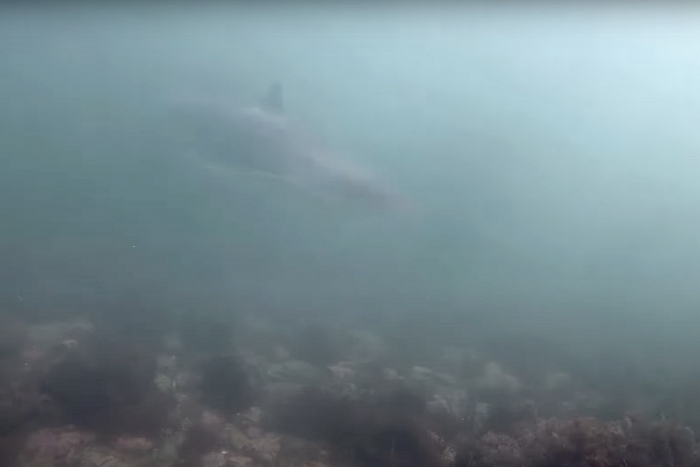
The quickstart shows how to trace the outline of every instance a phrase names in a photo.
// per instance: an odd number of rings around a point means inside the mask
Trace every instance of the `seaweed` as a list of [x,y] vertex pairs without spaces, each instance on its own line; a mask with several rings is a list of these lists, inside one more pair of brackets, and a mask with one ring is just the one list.
[[230,415],[234,414],[252,404],[253,400],[253,388],[248,374],[237,357],[230,355],[217,355],[204,360],[201,370],[200,390],[202,401],[213,408],[221,410]]
[[85,347],[70,353],[47,371],[40,384],[41,391],[50,397],[61,410],[69,423],[111,435],[124,433],[150,435],[156,433],[166,423],[170,400],[158,390],[153,382],[155,371],[155,356],[142,349],[115,341],[95,340]]
[[327,443],[337,457],[361,466],[377,466],[400,467],[422,466],[426,467],[440,465],[440,454],[429,429],[429,423],[415,413],[414,406],[403,401],[395,401],[388,395],[375,400],[352,401],[319,388],[308,387],[297,396],[277,407],[270,423],[277,429],[299,436],[309,437]]

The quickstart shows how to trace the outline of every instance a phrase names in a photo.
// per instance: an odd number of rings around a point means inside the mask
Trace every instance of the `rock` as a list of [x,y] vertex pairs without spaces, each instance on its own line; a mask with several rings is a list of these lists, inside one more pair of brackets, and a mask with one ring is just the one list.
[[375,361],[384,359],[388,354],[388,347],[381,337],[371,332],[364,330],[356,330],[350,333],[350,336],[353,341],[350,352],[351,356],[351,360],[360,362]]
[[409,377],[416,382],[437,385],[445,385],[452,386],[456,385],[456,380],[453,376],[437,372],[429,368],[418,366],[413,366]]
[[227,429],[225,421],[223,417],[216,413],[212,411],[208,410],[204,410],[199,418],[199,423],[202,428],[206,431],[212,434],[213,436],[218,438],[225,434]]
[[157,369],[162,372],[170,374],[176,371],[178,367],[178,360],[176,356],[172,355],[161,355],[157,357],[156,362]]
[[170,393],[174,388],[174,384],[172,380],[167,376],[163,374],[159,374],[154,378],[154,383],[159,390],[164,393]]
[[497,395],[511,395],[517,393],[521,388],[521,384],[517,377],[507,373],[495,362],[488,362],[484,369],[484,373],[477,381],[477,387],[483,391]]
[[355,371],[352,367],[352,364],[348,362],[340,362],[328,367],[330,371],[333,378],[338,381],[343,382],[349,382],[355,379],[356,375]]
[[399,374],[397,370],[392,368],[383,368],[382,373],[382,375],[385,380],[395,382],[403,379]]
[[181,430],[175,432],[171,431],[167,432],[165,438],[160,442],[154,457],[156,460],[155,465],[163,465],[168,466],[173,465],[179,460],[180,449],[184,442],[185,438],[185,432]]
[[88,433],[77,430],[70,426],[65,427],[49,428],[42,429],[29,435],[17,463],[18,467],[51,466],[62,466],[71,467],[80,465],[85,448],[94,440],[94,436]]
[[250,427],[245,432],[234,425],[229,425],[227,429],[230,445],[238,452],[264,462],[271,462],[276,458],[281,446],[279,436],[271,433],[267,433],[256,427]]
[[225,451],[214,451],[207,454],[202,458],[201,465],[203,467],[252,467],[254,462],[252,458],[246,457],[233,453],[223,450]]
[[271,365],[267,370],[268,376],[277,381],[290,381],[303,384],[314,384],[323,381],[323,375],[319,369],[305,362],[297,360],[289,360],[283,363]]
[[143,437],[121,436],[114,441],[113,445],[115,449],[132,454],[143,455],[148,453],[154,449],[154,443],[150,440]]
[[141,466],[145,467],[146,463],[136,463],[125,459],[112,451],[102,448],[87,448],[83,454],[79,467],[132,467]]
[[259,425],[262,421],[263,417],[263,412],[261,408],[257,407],[250,407],[249,409],[239,414],[239,419],[243,425],[247,427],[251,426],[255,426]]
[[28,345],[44,349],[49,349],[58,346],[67,341],[71,340],[79,342],[93,332],[94,328],[88,321],[81,320],[66,322],[52,322],[33,326],[28,329],[27,336]]
[[442,397],[436,394],[432,399],[428,401],[427,406],[428,412],[434,415],[451,415],[452,410],[448,402]]
[[432,379],[433,371],[428,368],[420,366],[413,366],[410,374],[413,379],[420,381],[428,381]]

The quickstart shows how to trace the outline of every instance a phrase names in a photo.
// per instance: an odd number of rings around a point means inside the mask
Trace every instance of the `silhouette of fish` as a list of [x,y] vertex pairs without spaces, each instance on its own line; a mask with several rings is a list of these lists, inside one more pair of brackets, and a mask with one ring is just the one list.
[[395,210],[409,210],[414,206],[409,199],[380,182],[369,170],[353,164],[325,145],[285,113],[281,83],[273,83],[257,105],[247,106],[234,106],[206,96],[180,100],[172,106],[178,122],[177,127],[178,136],[193,150],[198,163],[219,175],[225,176],[233,171],[259,175],[275,179],[291,186],[308,190],[325,197],[357,202],[370,207]]

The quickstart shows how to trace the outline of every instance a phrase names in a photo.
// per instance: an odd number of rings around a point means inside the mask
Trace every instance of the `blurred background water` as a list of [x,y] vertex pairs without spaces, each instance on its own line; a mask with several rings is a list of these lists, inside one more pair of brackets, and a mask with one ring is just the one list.
[[[557,337],[590,351],[624,348],[635,355],[668,353],[670,362],[692,363],[700,322],[699,168],[700,69],[695,56],[700,43],[697,12],[689,8],[485,8],[252,6],[147,7],[3,8],[0,20],[0,252],[0,293],[7,312],[47,314],[93,309],[118,314],[122,303],[145,302],[168,309],[237,314],[264,310],[282,318],[312,315],[393,326],[404,317],[415,319],[417,330],[406,339],[448,341],[469,334],[484,338],[518,331]],[[234,184],[215,184],[177,164],[161,116],[164,99],[197,90],[224,92],[237,102],[254,103],[274,80],[284,83],[286,110],[350,160],[371,168],[422,206],[421,218],[374,214],[319,204],[287,187],[242,178]]]

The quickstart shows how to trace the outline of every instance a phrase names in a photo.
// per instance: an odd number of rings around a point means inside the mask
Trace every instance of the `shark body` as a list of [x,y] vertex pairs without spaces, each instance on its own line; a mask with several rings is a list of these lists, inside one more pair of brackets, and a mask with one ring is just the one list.
[[210,97],[199,97],[178,102],[174,109],[178,117],[178,134],[193,148],[200,162],[213,171],[223,173],[233,170],[270,177],[293,186],[310,190],[322,196],[356,202],[379,209],[402,210],[411,209],[412,203],[404,196],[384,185],[368,170],[353,164],[343,158],[312,135],[302,126],[292,120],[285,114],[281,85],[273,84],[260,102],[251,106],[232,106]]

